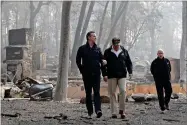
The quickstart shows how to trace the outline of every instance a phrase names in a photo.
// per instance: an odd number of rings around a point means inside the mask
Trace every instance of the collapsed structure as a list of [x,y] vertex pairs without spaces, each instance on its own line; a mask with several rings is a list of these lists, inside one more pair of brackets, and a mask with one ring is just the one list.
[[20,80],[26,77],[30,77],[32,73],[32,43],[33,39],[31,29],[28,29],[25,28],[21,29],[17,29],[9,30],[9,38],[8,36],[9,45],[5,47],[6,51],[6,59],[2,62],[6,63],[7,69],[7,74],[11,74],[16,77],[14,78],[12,78],[14,83],[16,80]]

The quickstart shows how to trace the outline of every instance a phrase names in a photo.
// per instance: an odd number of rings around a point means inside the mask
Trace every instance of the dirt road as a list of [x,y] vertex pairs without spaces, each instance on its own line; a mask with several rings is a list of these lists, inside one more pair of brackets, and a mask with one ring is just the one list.
[[[62,125],[60,124],[69,125],[187,125],[187,101],[184,99],[175,101],[176,100],[171,100],[171,110],[165,114],[161,114],[158,106],[158,102],[149,102],[148,104],[140,103],[132,103],[128,102],[126,105],[127,118],[123,120],[119,118],[117,119],[110,119],[110,113],[109,104],[102,104],[103,116],[99,119],[95,118],[95,114],[92,120],[85,118],[86,114],[87,116],[85,105],[77,103],[72,103],[48,102],[41,102],[22,100],[5,101],[1,101],[1,114],[14,114],[16,113],[20,116],[16,117],[2,116],[1,119],[2,125]],[[62,120],[56,119],[50,119],[49,116],[56,116],[62,113],[67,116],[67,120],[61,119]]]

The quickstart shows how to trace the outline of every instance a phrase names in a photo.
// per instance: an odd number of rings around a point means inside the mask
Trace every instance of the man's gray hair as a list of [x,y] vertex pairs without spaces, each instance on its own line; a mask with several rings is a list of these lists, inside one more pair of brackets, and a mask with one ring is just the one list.
[[158,49],[157,53],[158,52],[160,52],[164,53],[163,49]]

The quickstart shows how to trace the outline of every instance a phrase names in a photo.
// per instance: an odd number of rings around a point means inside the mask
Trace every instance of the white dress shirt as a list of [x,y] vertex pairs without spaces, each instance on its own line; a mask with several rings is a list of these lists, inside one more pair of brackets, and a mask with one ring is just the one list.
[[113,45],[111,50],[118,58],[119,55],[122,51],[121,47],[118,48],[120,49],[116,50],[118,51],[114,50]]

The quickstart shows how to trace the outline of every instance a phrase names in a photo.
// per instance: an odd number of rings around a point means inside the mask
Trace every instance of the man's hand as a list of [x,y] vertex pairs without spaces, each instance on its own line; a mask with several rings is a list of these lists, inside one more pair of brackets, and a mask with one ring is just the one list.
[[102,60],[103,65],[106,65],[107,63],[107,61],[106,60]]
[[133,79],[132,78],[132,74],[129,74],[129,80]]
[[107,76],[103,76],[105,77],[103,78],[106,83],[108,79],[108,77]]

